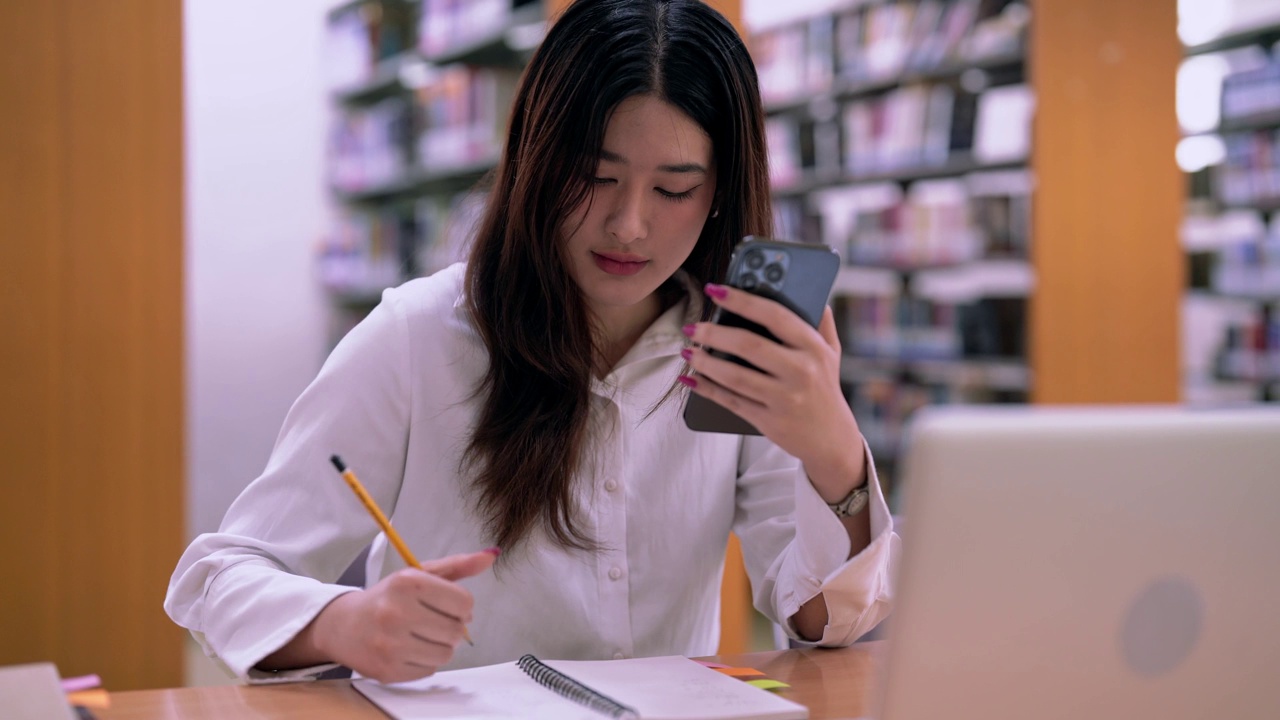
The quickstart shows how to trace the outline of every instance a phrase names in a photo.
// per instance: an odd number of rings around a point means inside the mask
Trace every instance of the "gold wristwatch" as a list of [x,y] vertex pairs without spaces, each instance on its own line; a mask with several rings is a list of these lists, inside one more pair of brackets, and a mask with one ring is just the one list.
[[854,489],[844,498],[834,503],[827,503],[829,508],[840,518],[853,517],[863,511],[869,503],[869,491],[866,482],[864,484]]

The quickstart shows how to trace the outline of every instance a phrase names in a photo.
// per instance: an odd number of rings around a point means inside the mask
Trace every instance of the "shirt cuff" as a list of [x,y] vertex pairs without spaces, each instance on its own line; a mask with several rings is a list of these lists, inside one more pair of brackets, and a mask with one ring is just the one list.
[[821,639],[813,644],[845,646],[870,630],[888,614],[892,597],[890,581],[899,551],[899,537],[893,532],[893,521],[881,488],[871,452],[864,439],[869,498],[866,512],[870,513],[871,543],[850,559],[851,543],[844,525],[803,474],[797,480],[795,494],[796,546],[794,591],[780,603],[784,631],[793,639],[803,642],[793,626],[791,619],[801,606],[819,594],[823,594],[828,608],[828,622]]
[[284,646],[313,621],[326,606],[339,596],[360,588],[322,583],[311,578],[288,574],[268,567],[238,566],[233,573],[223,572],[210,584],[210,595],[239,610],[239,619],[232,618],[221,627],[206,628],[203,645],[216,651],[218,660],[237,677],[250,683],[289,682],[308,680],[336,666],[332,663],[277,672],[260,670],[255,665]]

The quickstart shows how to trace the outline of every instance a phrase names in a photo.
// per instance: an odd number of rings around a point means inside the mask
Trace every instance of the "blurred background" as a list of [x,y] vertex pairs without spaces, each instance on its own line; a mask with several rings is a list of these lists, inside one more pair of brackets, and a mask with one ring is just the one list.
[[[229,503],[265,464],[285,413],[339,338],[370,310],[383,290],[461,259],[483,194],[475,188],[498,154],[518,74],[565,0],[184,0],[12,0],[0,25],[0,319],[0,444],[6,469],[0,515],[0,664],[52,659],[64,675],[98,672],[111,690],[225,681],[160,608],[169,575],[190,538],[216,529]],[[942,403],[1185,403],[1203,405],[1275,402],[1280,386],[1280,1],[1257,0],[713,0],[746,37],[757,64],[767,117],[777,237],[833,245],[845,261],[833,299],[845,354],[843,383],[895,507],[904,422],[922,405]],[[752,611],[731,546],[723,599],[724,651],[763,649],[773,644],[768,625]]]

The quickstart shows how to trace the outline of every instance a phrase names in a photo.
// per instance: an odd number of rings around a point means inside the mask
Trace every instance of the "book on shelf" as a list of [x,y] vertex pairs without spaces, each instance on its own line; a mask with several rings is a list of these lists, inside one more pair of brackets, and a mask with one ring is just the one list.
[[411,4],[402,2],[370,2],[346,6],[328,18],[324,41],[324,61],[327,86],[332,90],[351,88],[372,79],[382,63],[408,51],[413,47],[413,20]]
[[767,104],[788,103],[805,96],[832,91],[833,87],[895,81],[899,78],[977,63],[996,57],[1015,57],[1022,52],[1030,13],[1022,3],[1005,0],[900,0],[892,2],[849,2],[845,8],[755,34],[752,39],[762,96]]
[[845,351],[857,357],[890,359],[895,361],[956,360],[975,358],[1018,360],[1025,356],[1026,320],[1026,300],[1016,298],[979,298],[964,302],[942,302],[906,295],[887,297],[843,297],[836,301],[837,328]]
[[520,73],[514,69],[471,67],[460,64],[442,68],[434,74],[430,82],[418,89],[415,95],[421,118],[421,126],[416,142],[415,155],[420,166],[429,171],[446,170],[496,159],[505,139],[506,124]]
[[465,260],[485,207],[486,197],[482,192],[464,192],[448,197],[439,196],[421,198],[415,205],[416,224],[420,238],[417,257],[417,266],[422,274],[431,274],[457,262]]
[[1030,173],[1026,170],[975,173],[957,178],[917,181],[905,190],[895,182],[836,187],[814,192],[810,198],[821,230],[822,241],[838,250],[847,264],[887,267],[905,270],[970,263],[986,258],[1027,258],[1030,251]]
[[1029,86],[1020,84],[990,88],[979,95],[974,121],[972,151],[975,159],[983,163],[995,164],[1004,162],[1024,160],[1031,154],[1031,129],[1034,106],[1034,94]]
[[1280,206],[1280,129],[1226,134],[1224,138],[1226,152],[1225,159],[1216,176],[1218,197],[1227,205],[1242,205]]
[[333,114],[327,150],[327,169],[331,187],[342,192],[357,192],[402,178],[409,169],[409,158],[406,149],[415,127],[414,110],[408,97],[393,96],[366,107],[344,109]]
[[1265,308],[1258,308],[1246,321],[1227,325],[1220,348],[1215,358],[1215,368],[1217,376],[1223,379],[1271,383],[1280,382],[1280,315]]
[[[1249,117],[1280,112],[1280,60],[1273,58],[1269,62],[1259,67],[1230,74],[1222,80],[1221,115],[1224,123]],[[1280,119],[1275,123],[1280,126]]]
[[484,207],[485,195],[480,192],[464,192],[448,196],[426,196],[408,204],[340,210],[329,232],[319,246],[318,273],[321,284],[329,291],[350,304],[373,304],[383,289],[397,286],[408,280],[430,274],[465,259]]
[[415,274],[414,254],[416,250],[417,232],[412,216],[399,208],[384,208],[377,210],[341,210],[321,244],[318,260],[318,273],[321,284],[331,293],[354,302],[374,303],[383,289],[396,286]]
[[779,114],[766,119],[766,138],[770,155],[772,184],[783,191],[812,177],[833,184],[881,175],[935,168],[944,171],[957,159],[971,159],[975,165],[1007,165],[1025,161],[1030,152],[1031,122],[1034,100],[1026,85],[996,86],[975,94],[944,84],[916,84],[894,89],[878,96],[844,103],[837,118],[823,120]]
[[[1217,262],[1211,272],[1212,290],[1223,295],[1244,298],[1270,299],[1280,302],[1280,232],[1274,230],[1267,234],[1220,248],[1216,258]],[[1278,224],[1273,219],[1272,226]]]
[[466,45],[483,41],[503,32],[511,23],[517,9],[538,4],[536,0],[422,0],[418,27],[419,49],[428,58],[448,53]]

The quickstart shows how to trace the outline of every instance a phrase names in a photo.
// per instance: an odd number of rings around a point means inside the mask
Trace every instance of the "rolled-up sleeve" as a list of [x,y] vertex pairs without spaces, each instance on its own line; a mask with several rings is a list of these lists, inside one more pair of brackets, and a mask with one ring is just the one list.
[[230,507],[218,532],[198,536],[182,556],[171,579],[165,603],[166,612],[178,624],[190,630],[209,656],[238,677],[255,680],[271,677],[300,680],[307,672],[263,675],[252,668],[288,642],[332,600],[353,589],[333,583],[377,533],[376,525],[330,463],[330,455],[339,454],[359,475],[372,497],[389,514],[393,513],[403,476],[411,406],[407,333],[403,314],[396,311],[395,291],[387,291],[381,304],[336,347],[320,372],[291,408],[263,474],[251,483]]
[[800,462],[763,437],[744,438],[740,455],[734,532],[739,536],[756,608],[782,627],[791,638],[801,640],[789,620],[803,604],[822,593],[828,609],[828,623],[816,645],[842,646],[851,644],[882,621],[890,612],[893,596],[892,582],[901,547],[870,455],[866,447],[871,535],[871,543],[853,558],[847,530],[810,483]]

